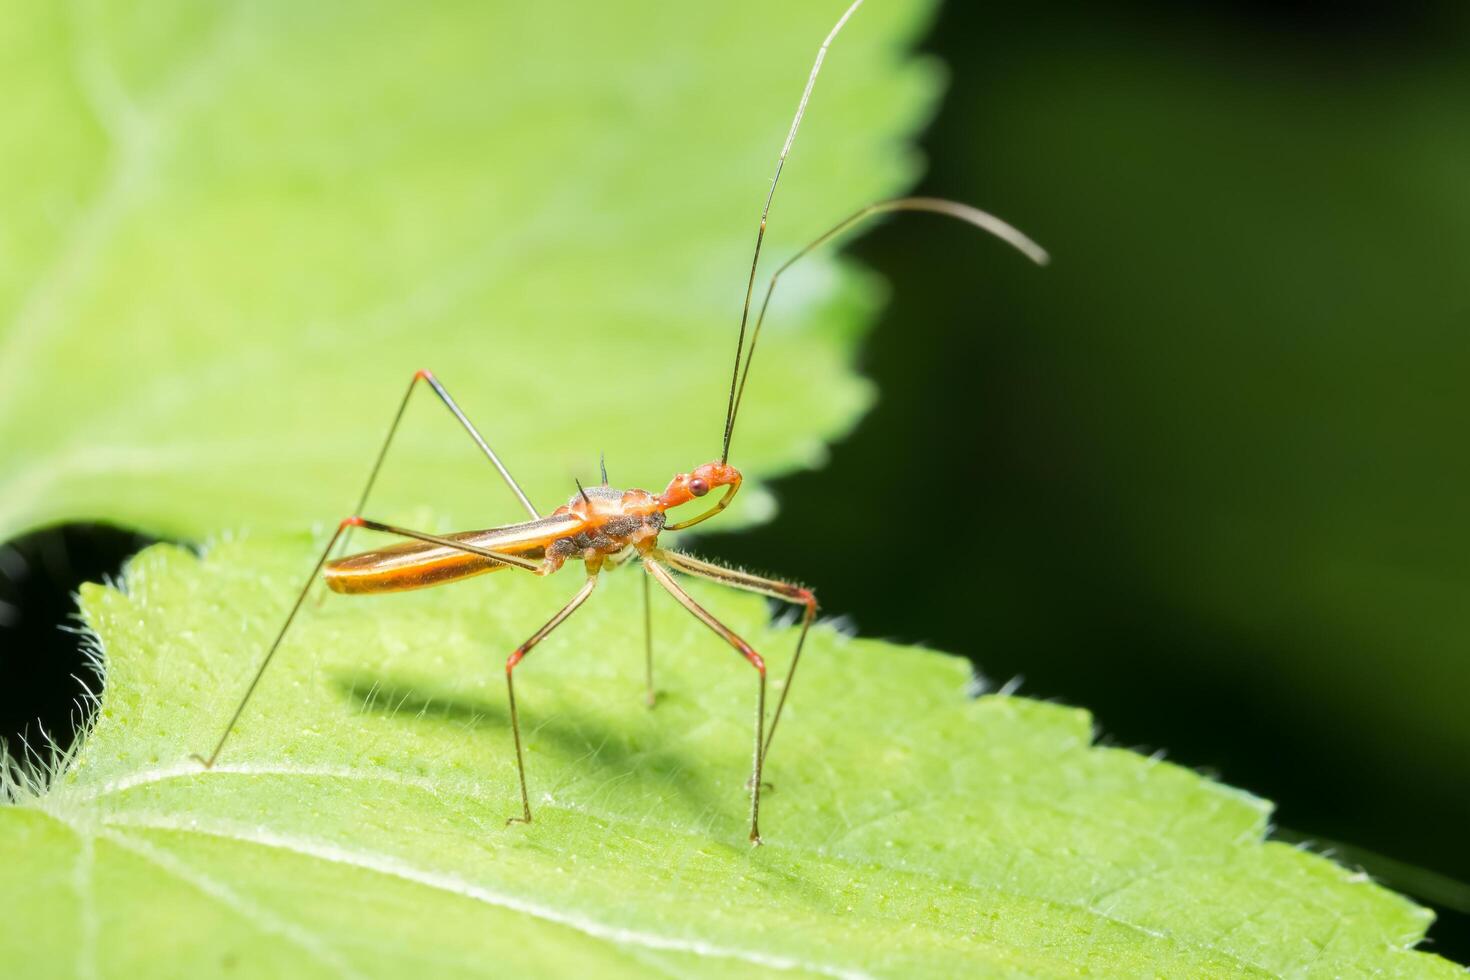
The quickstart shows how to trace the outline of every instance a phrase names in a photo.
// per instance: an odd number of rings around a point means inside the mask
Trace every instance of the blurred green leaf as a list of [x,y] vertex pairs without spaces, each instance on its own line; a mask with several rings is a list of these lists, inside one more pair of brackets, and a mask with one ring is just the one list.
[[[339,518],[352,503],[401,391],[416,368],[436,368],[536,500],[563,500],[605,451],[615,481],[654,485],[717,454],[735,323],[761,198],[814,53],[842,5],[764,2],[731,5],[283,3],[26,5],[8,12],[0,36],[8,102],[0,121],[0,540],[46,523],[99,518],[166,535],[198,538],[219,527],[298,527]],[[936,74],[904,50],[931,4],[916,0],[862,10],[830,57],[772,217],[771,254],[784,254],[857,206],[904,186],[917,167],[906,143],[936,91]],[[756,369],[734,461],[765,474],[815,461],[871,397],[849,368],[851,339],[873,309],[871,291],[826,259],[794,279]],[[520,512],[463,434],[428,400],[414,409],[379,498],[388,507],[424,501],[459,525],[495,524]]]
[[[87,586],[82,605],[108,656],[109,684],[97,727],[51,793],[0,811],[0,888],[16,899],[0,927],[0,957],[14,975],[451,976],[606,974],[726,975],[778,968],[834,976],[1076,976],[1458,976],[1451,964],[1411,951],[1430,914],[1322,858],[1283,844],[1262,844],[1268,805],[1189,771],[1130,752],[1093,747],[1085,711],[1000,696],[971,699],[963,660],[816,631],[769,767],[761,849],[745,843],[752,671],[671,600],[655,604],[660,705],[642,706],[638,572],[617,574],[525,663],[518,684],[536,823],[504,827],[518,803],[500,660],[567,596],[572,582],[503,574],[468,585],[373,600],[335,599],[305,621],[264,681],[219,769],[205,773],[186,756],[213,741],[318,543],[299,538],[220,543],[203,558],[162,545],[136,559],[121,589]],[[767,626],[763,602],[694,585],[699,597],[748,635],[784,677],[794,630]]]

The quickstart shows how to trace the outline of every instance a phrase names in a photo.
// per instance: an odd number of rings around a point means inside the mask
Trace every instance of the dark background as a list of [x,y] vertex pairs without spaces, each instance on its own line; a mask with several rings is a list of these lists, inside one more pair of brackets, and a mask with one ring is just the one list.
[[[1053,250],[1054,266],[1042,272],[962,227],[919,216],[891,222],[852,249],[893,283],[894,299],[861,357],[882,401],[824,469],[777,482],[782,511],[770,526],[705,540],[708,553],[815,584],[828,614],[849,617],[862,632],[965,654],[996,684],[1024,676],[1021,693],[1088,706],[1108,742],[1155,750],[1277,801],[1283,837],[1345,842],[1338,855],[1440,906],[1432,949],[1470,961],[1470,900],[1454,880],[1470,875],[1470,447],[1470,12],[1461,3],[1144,3],[949,4],[926,43],[951,69],[951,89],[924,143],[931,163],[922,191],[971,201],[1011,220]],[[0,552],[0,736],[71,733],[81,663],[67,625],[76,584],[113,574],[143,539],[107,528],[78,527],[35,535]]]
[[[924,142],[931,163],[921,191],[971,201],[1011,220],[1053,251],[1054,265],[1041,272],[965,227],[920,215],[893,220],[852,249],[891,281],[894,298],[861,358],[882,400],[824,469],[778,481],[779,518],[764,528],[707,539],[705,551],[813,584],[828,614],[849,617],[862,632],[966,654],[995,685],[1023,676],[1022,693],[1089,707],[1108,742],[1155,750],[1276,801],[1284,835],[1356,844],[1338,852],[1401,888],[1464,903],[1464,892],[1384,857],[1470,881],[1470,323],[1470,4],[1115,3],[949,4],[926,45],[951,67],[951,88]],[[1441,914],[1432,949],[1470,961],[1467,918]]]

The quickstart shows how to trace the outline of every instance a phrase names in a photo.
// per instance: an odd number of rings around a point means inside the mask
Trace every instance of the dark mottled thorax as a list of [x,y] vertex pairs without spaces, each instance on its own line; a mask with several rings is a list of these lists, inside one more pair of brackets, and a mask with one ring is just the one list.
[[557,510],[557,514],[570,512],[585,519],[586,524],[580,532],[554,540],[547,548],[545,556],[557,566],[570,559],[597,561],[655,539],[664,526],[665,518],[654,496],[643,490],[620,490],[604,486],[587,487],[570,499],[567,505]]

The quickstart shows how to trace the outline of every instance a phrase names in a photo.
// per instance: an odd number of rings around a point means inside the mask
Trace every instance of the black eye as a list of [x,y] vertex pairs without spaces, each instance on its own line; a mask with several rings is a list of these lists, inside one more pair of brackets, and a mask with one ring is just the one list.
[[704,480],[696,478],[690,481],[688,487],[690,492],[696,497],[701,497],[705,495],[709,492],[709,486]]

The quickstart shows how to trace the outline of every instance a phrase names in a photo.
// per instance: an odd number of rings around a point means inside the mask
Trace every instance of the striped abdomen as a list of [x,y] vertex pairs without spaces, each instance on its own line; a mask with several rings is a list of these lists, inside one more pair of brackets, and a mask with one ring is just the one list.
[[[484,556],[429,542],[412,540],[391,546],[350,556],[328,563],[323,570],[323,576],[331,589],[339,593],[356,594],[402,591],[442,584],[510,567]],[[441,535],[480,548],[532,559],[540,559],[549,544],[558,538],[577,533],[585,524],[584,519],[570,513],[505,527]]]

